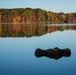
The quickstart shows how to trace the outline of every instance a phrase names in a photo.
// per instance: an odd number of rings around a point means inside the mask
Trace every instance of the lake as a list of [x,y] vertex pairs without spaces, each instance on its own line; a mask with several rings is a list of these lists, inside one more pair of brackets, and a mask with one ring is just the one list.
[[[30,24],[0,24],[0,75],[76,75],[76,44],[76,24],[35,24],[37,25],[33,24],[29,25]],[[54,48],[57,47],[61,49],[69,48],[71,51],[71,55],[68,57],[66,57],[64,56],[56,60],[55,59],[43,56],[39,58],[36,57],[35,54],[36,49],[39,48],[43,50],[46,50],[50,48]]]

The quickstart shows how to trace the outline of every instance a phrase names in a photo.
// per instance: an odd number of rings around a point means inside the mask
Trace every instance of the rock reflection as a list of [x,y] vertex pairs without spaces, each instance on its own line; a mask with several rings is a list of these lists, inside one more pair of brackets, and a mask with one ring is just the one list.
[[60,49],[57,47],[56,47],[52,49],[45,50],[39,49],[41,48],[36,49],[35,54],[36,57],[38,58],[43,56],[51,58],[57,60],[63,57],[70,57],[71,55],[71,50],[68,48],[64,49]]

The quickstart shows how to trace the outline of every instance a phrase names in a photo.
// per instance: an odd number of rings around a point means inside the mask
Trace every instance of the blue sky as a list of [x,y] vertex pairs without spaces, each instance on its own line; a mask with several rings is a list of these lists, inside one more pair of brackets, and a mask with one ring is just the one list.
[[35,8],[39,8],[44,9],[48,11],[59,12],[63,12],[67,13],[76,12],[76,0],[0,0],[0,8],[24,8],[28,7]]

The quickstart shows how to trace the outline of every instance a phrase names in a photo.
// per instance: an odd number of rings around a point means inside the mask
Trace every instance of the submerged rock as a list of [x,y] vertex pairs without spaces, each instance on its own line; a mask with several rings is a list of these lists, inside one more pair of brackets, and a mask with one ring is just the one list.
[[54,47],[56,48],[45,50],[43,50],[39,48],[37,48],[35,52],[35,56],[39,58],[40,57],[44,56],[55,59],[56,60],[62,57],[67,57],[71,56],[71,50],[69,48],[63,49],[59,49],[58,47]]

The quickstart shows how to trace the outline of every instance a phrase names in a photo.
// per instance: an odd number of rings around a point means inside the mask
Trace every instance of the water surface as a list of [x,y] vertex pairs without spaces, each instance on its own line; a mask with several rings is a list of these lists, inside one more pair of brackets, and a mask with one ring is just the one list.
[[[3,25],[0,25],[0,75],[76,75],[76,59],[75,61],[76,57],[76,28],[75,24],[74,26],[72,25],[68,26],[64,25],[66,26],[61,25],[61,26],[55,25],[57,26],[53,25],[55,26],[48,25],[44,24],[46,25],[31,25],[31,27],[26,25],[20,26],[22,25],[5,25],[7,26]],[[37,58],[34,53],[37,48],[45,49],[46,50],[50,48],[55,48],[53,47],[58,47],[62,49],[67,48],[71,49],[71,56],[69,57],[63,57],[57,60],[45,57]],[[14,27],[15,26],[17,27]]]

